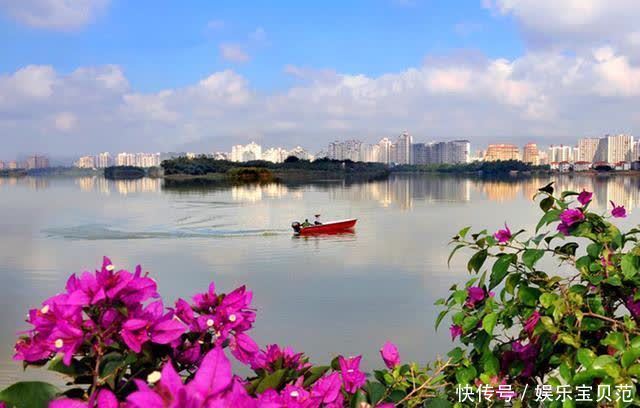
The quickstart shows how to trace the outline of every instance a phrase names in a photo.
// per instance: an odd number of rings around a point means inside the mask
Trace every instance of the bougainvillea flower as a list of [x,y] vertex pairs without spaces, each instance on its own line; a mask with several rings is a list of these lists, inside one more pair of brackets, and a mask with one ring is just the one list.
[[634,301],[634,295],[633,297],[632,295],[627,297],[625,304],[628,309],[634,318],[640,317],[640,300],[638,301]]
[[285,386],[281,393],[281,396],[284,407],[299,408],[305,408],[310,406],[311,400],[310,396],[310,392],[303,388],[302,383],[303,377],[300,377],[298,381],[294,384],[289,384]]
[[331,408],[342,408],[344,399],[341,392],[342,382],[340,374],[336,372],[334,372],[318,380],[313,386],[311,390],[311,397],[316,405]]
[[381,356],[386,366],[390,369],[394,368],[400,364],[400,357],[399,352],[396,345],[388,341],[387,341],[380,350]]
[[540,314],[537,310],[532,313],[532,314],[527,320],[524,325],[524,328],[527,333],[531,336],[536,326],[540,319]]
[[192,299],[193,299],[194,304],[197,308],[202,310],[214,307],[218,304],[218,298],[215,292],[215,283],[211,282],[208,289],[208,292],[194,295]]
[[91,408],[95,407],[104,408],[117,408],[120,406],[115,395],[109,389],[102,389],[96,393],[97,397],[92,398],[88,401],[84,401],[66,398],[55,400],[49,403],[48,408]]
[[360,363],[362,356],[352,357],[346,359],[342,356],[338,356],[338,360],[341,371],[344,387],[347,393],[352,394],[356,392],[359,388],[363,386],[366,381],[366,376],[359,368]]
[[625,206],[618,206],[612,201],[610,201],[610,202],[612,206],[611,215],[615,218],[625,218],[626,216],[626,211],[624,207]]
[[560,213],[559,217],[561,221],[569,227],[577,223],[582,221],[585,217],[583,212],[579,209],[566,209]]
[[251,337],[244,333],[240,333],[231,338],[229,345],[232,355],[239,361],[244,364],[250,365],[254,361],[256,356],[259,352],[259,347],[256,343]]
[[303,353],[297,353],[290,347],[286,347],[282,348],[276,344],[269,345],[255,357],[252,367],[255,370],[262,369],[268,372],[273,372],[281,368],[292,369],[299,371],[312,366],[305,357]]
[[124,342],[136,353],[140,352],[143,344],[149,341],[159,344],[169,344],[180,337],[184,333],[186,329],[183,323],[173,317],[172,311],[163,315],[162,301],[156,301],[147,306],[141,314],[125,321],[122,326],[121,336]]
[[535,369],[535,365],[536,359],[539,353],[539,348],[535,343],[530,342],[525,345],[519,341],[515,341],[511,344],[512,350],[506,351],[502,354],[501,363],[502,370],[505,372],[509,372],[509,367],[513,361],[522,362],[523,366],[518,376],[521,377],[528,377],[532,375]]
[[494,233],[493,237],[501,244],[507,243],[512,237],[512,236],[511,232],[506,223],[505,224],[505,229],[500,229],[496,232]]
[[189,304],[183,299],[177,299],[175,306],[175,315],[181,320],[185,323],[189,325],[194,321],[194,314],[193,310]]
[[569,225],[566,224],[562,222],[557,226],[557,230],[564,235],[567,236],[569,235]]
[[48,337],[48,341],[52,350],[58,353],[63,353],[63,361],[65,365],[69,365],[74,354],[84,341],[84,334],[83,330],[65,321],[59,321],[54,329]]
[[463,334],[462,327],[458,325],[451,325],[449,331],[450,329],[450,332],[452,340],[453,342],[456,338],[456,337],[460,336]]
[[584,189],[583,190],[578,196],[577,199],[580,204],[584,206],[589,203],[592,199],[593,193],[589,192]]
[[466,306],[473,308],[478,303],[484,300],[486,296],[486,293],[484,289],[476,286],[477,287],[471,287],[467,288],[468,297],[467,297]]

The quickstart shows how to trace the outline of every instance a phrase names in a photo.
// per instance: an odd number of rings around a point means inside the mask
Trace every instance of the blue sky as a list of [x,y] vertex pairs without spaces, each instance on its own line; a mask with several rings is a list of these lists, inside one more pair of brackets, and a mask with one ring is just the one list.
[[228,151],[231,145],[255,140],[267,146],[304,146],[315,152],[332,140],[356,138],[370,143],[408,131],[419,141],[470,138],[474,151],[494,142],[575,144],[579,137],[636,131],[640,118],[633,107],[640,103],[640,4],[635,0],[446,0],[369,0],[306,2],[283,0],[265,1],[69,0],[0,0],[0,159],[26,153],[87,154],[103,151]]
[[[134,1],[116,0],[96,17],[94,24],[68,32],[55,32],[24,26],[5,15],[1,19],[3,56],[0,66],[1,71],[12,72],[27,64],[51,64],[60,72],[69,72],[79,66],[117,64],[123,68],[132,85],[138,90],[147,92],[187,85],[213,71],[231,68],[244,75],[259,89],[272,90],[289,84],[282,68],[288,64],[330,69],[339,72],[375,76],[421,64],[426,55],[447,54],[454,50],[477,50],[490,57],[514,57],[522,53],[523,45],[517,34],[517,29],[508,18],[493,15],[478,2],[365,0],[345,2],[332,0],[320,2],[283,1],[273,2],[191,1],[187,2],[138,0]],[[247,63],[236,63],[224,60],[218,53],[219,43],[238,44],[251,56]],[[257,30],[263,30],[265,38],[254,38]]]

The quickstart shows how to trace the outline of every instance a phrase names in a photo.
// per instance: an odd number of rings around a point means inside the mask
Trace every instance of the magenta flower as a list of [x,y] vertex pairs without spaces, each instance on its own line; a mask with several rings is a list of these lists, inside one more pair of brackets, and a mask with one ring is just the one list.
[[501,367],[503,371],[507,372],[512,362],[520,362],[524,365],[522,370],[519,375],[521,377],[528,377],[532,375],[535,369],[535,365],[536,359],[539,353],[539,347],[534,343],[530,342],[524,346],[521,341],[516,341],[511,344],[512,350],[504,352],[501,358]]
[[625,206],[618,206],[612,201],[610,201],[610,202],[612,206],[611,215],[615,218],[625,218],[626,216],[626,211],[624,207]]
[[92,395],[88,402],[66,398],[55,400],[49,403],[48,408],[91,408],[95,407],[104,408],[119,408],[119,403],[114,395],[109,389],[102,389]]
[[455,341],[456,337],[461,336],[463,333],[462,327],[458,325],[451,325],[449,330],[451,335],[452,341]]
[[396,345],[388,341],[387,341],[380,350],[381,356],[386,366],[390,369],[394,368],[400,364],[400,357],[399,352]]
[[235,336],[231,338],[229,345],[232,354],[236,359],[242,363],[247,365],[251,364],[255,360],[256,356],[259,352],[259,347],[251,337],[244,333],[240,333]]
[[208,309],[217,306],[218,302],[218,297],[215,292],[215,286],[214,282],[211,282],[208,289],[208,293],[197,294],[193,296],[193,301],[197,309]]
[[634,297],[635,296],[631,295],[626,298],[625,304],[628,309],[631,313],[634,318],[636,318],[640,316],[640,300],[638,301],[634,301]]
[[134,392],[128,396],[127,401],[131,408],[153,408],[176,407],[197,408],[213,406],[232,406],[225,403],[226,399],[230,398],[237,399],[239,390],[233,391],[232,376],[231,365],[221,348],[215,347],[203,359],[199,369],[196,373],[194,379],[186,385],[182,384],[182,380],[173,367],[170,361],[166,363],[160,375],[160,380],[151,388],[144,381],[136,380],[138,391]]
[[511,232],[506,223],[505,224],[505,229],[500,229],[496,232],[494,233],[493,237],[501,244],[507,243],[512,237],[512,236]]
[[344,400],[341,390],[342,386],[342,381],[339,373],[334,372],[318,380],[313,386],[311,390],[311,398],[317,406],[321,406],[329,408],[342,408]]
[[589,192],[584,189],[583,190],[578,196],[577,199],[580,204],[584,206],[588,204],[592,199],[593,193]]
[[568,236],[569,234],[569,226],[566,224],[561,222],[557,227],[557,230],[565,236]]
[[532,313],[532,314],[527,320],[524,325],[524,328],[527,333],[531,336],[536,326],[540,319],[540,314],[537,310]]
[[478,303],[485,299],[486,294],[484,289],[479,287],[469,287],[467,290],[468,295],[466,303],[466,306],[473,308]]
[[359,368],[360,362],[362,356],[353,357],[346,359],[339,355],[338,360],[341,371],[344,387],[347,393],[352,394],[356,392],[359,388],[363,386],[366,381],[366,376]]
[[142,345],[148,341],[159,344],[169,344],[179,339],[186,329],[183,323],[178,320],[173,318],[174,316],[172,312],[163,315],[163,310],[162,301],[158,301],[148,305],[140,314],[129,319],[122,325],[121,335],[123,340],[131,349],[137,353],[141,351]]
[[585,219],[584,213],[581,210],[577,209],[565,209],[559,216],[561,221],[569,227]]
[[268,345],[264,351],[260,351],[255,357],[252,366],[254,370],[262,369],[268,372],[274,372],[280,368],[291,369],[300,371],[311,366],[307,358],[305,358],[303,353],[297,353],[290,347],[286,347],[282,348],[276,344]]

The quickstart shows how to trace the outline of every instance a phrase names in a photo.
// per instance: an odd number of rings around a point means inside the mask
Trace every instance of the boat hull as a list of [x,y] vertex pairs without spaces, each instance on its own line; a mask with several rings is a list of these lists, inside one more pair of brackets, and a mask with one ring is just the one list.
[[355,226],[357,219],[349,219],[347,220],[343,220],[326,223],[319,225],[313,225],[308,227],[304,227],[300,228],[299,232],[295,232],[299,235],[331,234],[352,230]]

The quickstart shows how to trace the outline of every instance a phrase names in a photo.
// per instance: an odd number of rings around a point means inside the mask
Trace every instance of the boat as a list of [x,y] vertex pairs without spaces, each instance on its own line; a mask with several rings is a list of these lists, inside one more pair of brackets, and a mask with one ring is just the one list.
[[298,222],[293,222],[292,227],[295,234],[301,235],[324,234],[332,234],[352,231],[358,219],[344,219],[346,220],[341,220],[329,222],[321,224],[304,227]]

